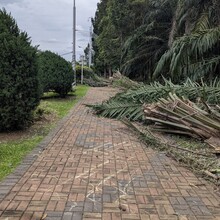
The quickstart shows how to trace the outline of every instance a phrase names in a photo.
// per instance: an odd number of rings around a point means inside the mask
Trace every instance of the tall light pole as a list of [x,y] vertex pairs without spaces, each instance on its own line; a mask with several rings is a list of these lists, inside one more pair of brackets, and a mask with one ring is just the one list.
[[81,84],[83,84],[84,76],[84,55],[82,55],[80,56],[81,62]]
[[76,86],[76,7],[75,0],[73,0],[73,46],[72,61],[72,65],[74,73],[74,80]]
[[92,17],[91,19],[90,33],[89,48],[89,67],[91,67],[92,59],[92,34],[93,36],[92,29]]

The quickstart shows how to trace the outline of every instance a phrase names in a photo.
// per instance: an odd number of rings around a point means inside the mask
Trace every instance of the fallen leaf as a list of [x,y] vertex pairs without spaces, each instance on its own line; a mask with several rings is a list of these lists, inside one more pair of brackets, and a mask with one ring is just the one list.
[[44,214],[41,218],[41,220],[42,220],[46,219],[47,215],[48,214]]
[[122,204],[119,204],[119,209],[125,212],[127,209],[126,210],[126,205]]

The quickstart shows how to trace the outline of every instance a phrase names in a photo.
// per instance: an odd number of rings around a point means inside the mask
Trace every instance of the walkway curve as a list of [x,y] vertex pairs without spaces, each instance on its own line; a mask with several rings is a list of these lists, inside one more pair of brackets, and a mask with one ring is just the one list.
[[92,114],[84,104],[99,102],[114,94],[116,90],[109,88],[91,88],[87,94],[82,100],[46,139],[43,143],[32,152],[16,170],[13,174],[0,183],[0,220],[38,220],[42,219],[51,220],[94,220],[99,219],[108,220],[127,219],[138,220],[206,220],[210,219],[220,220],[220,199],[213,190],[213,186],[205,181],[196,177],[193,173],[182,167],[162,153],[158,153],[148,148],[137,140],[121,122],[98,117]]

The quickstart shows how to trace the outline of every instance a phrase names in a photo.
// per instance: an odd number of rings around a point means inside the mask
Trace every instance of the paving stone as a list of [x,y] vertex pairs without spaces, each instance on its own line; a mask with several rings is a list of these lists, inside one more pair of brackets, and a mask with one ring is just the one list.
[[[17,169],[0,183],[0,219],[37,220],[44,218],[48,220],[89,220],[93,219],[114,220],[130,219],[151,220],[185,220],[220,219],[220,198],[213,190],[213,186],[204,180],[198,178],[190,171],[182,167],[162,153],[156,152],[144,145],[129,131],[125,125],[118,121],[95,116],[84,104],[90,104],[100,102],[115,94],[117,90],[110,88],[91,88],[88,93],[70,112],[45,139],[45,140],[28,155]],[[193,183],[199,186],[197,188],[193,187]]]

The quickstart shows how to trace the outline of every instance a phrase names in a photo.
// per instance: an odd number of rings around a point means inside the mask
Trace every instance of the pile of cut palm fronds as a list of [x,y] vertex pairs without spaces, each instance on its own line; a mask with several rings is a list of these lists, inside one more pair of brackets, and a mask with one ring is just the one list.
[[164,83],[162,84],[158,82],[155,82],[148,85],[139,86],[139,88],[131,89],[124,93],[120,96],[121,100],[133,100],[137,101],[138,100],[143,103],[150,103],[155,102],[159,100],[159,98],[166,98],[170,92],[174,93],[180,97],[184,97],[189,99],[190,100],[195,102],[199,100],[202,100],[207,102],[210,104],[215,104],[219,102],[220,98],[220,82],[214,81],[215,82],[208,84],[210,85],[203,83],[205,82],[198,83],[194,82],[189,79],[187,79],[185,83],[178,85],[180,84],[173,84],[171,81],[164,79]]
[[167,99],[161,98],[157,103],[149,104],[144,106],[145,119],[149,121],[156,123],[151,129],[162,132],[178,134],[182,134],[205,140],[213,146],[215,150],[220,152],[220,112],[219,114],[220,107],[217,106],[216,109],[211,108],[207,103],[203,102],[200,107],[188,99],[183,98],[181,99],[175,94],[170,93]]
[[83,84],[87,85],[91,87],[104,87],[109,85],[110,83],[110,81],[109,80],[98,76],[97,74],[93,73],[94,74],[85,75],[84,79],[83,80]]
[[142,120],[144,114],[142,104],[133,102],[127,103],[129,102],[118,101],[113,99],[111,100],[110,98],[110,100],[101,104],[91,105],[87,105],[88,107],[92,107],[95,112],[99,115],[104,117],[115,118],[119,119],[126,118],[133,121]]
[[113,73],[112,80],[112,82],[113,86],[117,87],[123,90],[127,90],[132,88],[135,89],[133,88],[138,88],[141,84],[132,80],[127,77],[122,75],[118,70],[117,72]]
[[114,97],[109,100],[102,103],[90,106],[100,115],[106,117],[115,118],[119,119],[126,118],[130,120],[139,120],[139,121],[143,119],[143,107],[142,107],[144,103],[150,103],[157,102],[161,98],[166,98],[170,92],[177,94],[179,97],[183,97],[187,98],[192,101],[197,102],[201,100],[210,104],[217,104],[220,99],[220,84],[215,82],[209,85],[201,82],[201,84],[195,83],[188,79],[184,84],[178,85],[173,84],[171,81],[164,79],[164,84],[157,82],[153,83],[149,85],[139,85],[139,87],[134,87],[124,92],[118,94]]

